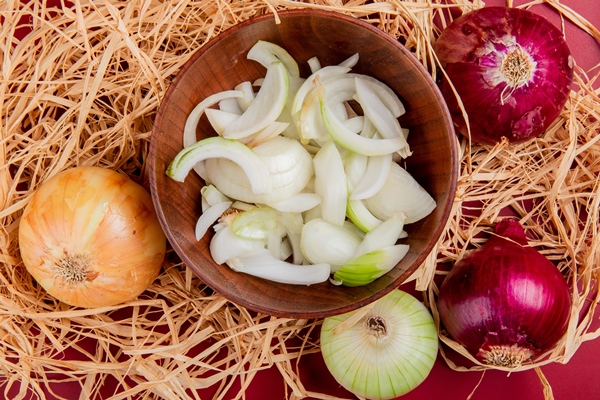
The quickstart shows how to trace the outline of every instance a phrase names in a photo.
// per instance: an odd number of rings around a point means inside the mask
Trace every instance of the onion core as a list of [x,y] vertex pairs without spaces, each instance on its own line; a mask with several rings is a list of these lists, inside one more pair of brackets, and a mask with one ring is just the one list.
[[440,287],[438,305],[441,322],[452,338],[464,347],[482,363],[496,367],[515,368],[531,358],[540,355],[557,344],[566,331],[570,315],[571,303],[570,291],[565,279],[556,266],[534,248],[528,247],[524,231],[517,221],[505,218],[496,225],[493,236],[483,245],[456,263]]

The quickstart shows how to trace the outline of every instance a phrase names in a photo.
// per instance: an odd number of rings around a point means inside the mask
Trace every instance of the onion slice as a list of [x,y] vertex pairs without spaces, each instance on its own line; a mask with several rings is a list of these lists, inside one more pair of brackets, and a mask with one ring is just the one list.
[[343,162],[334,142],[328,141],[319,151],[313,159],[315,178],[315,193],[321,197],[321,205],[322,215],[324,219],[331,223],[339,226],[343,225],[345,218],[345,211],[347,199],[347,188]]
[[399,244],[397,245],[389,246],[360,255],[342,266],[339,270],[335,272],[333,279],[339,282],[343,285],[353,287],[367,285],[388,272],[396,266],[404,257],[408,252],[409,246],[405,244]]
[[232,161],[241,167],[249,180],[251,186],[254,193],[267,193],[272,189],[271,178],[268,169],[263,163],[260,157],[245,145],[234,140],[225,139],[220,137],[209,137],[195,143],[179,152],[173,161],[171,162],[166,171],[167,175],[177,181],[183,182],[190,170],[199,162],[211,158],[224,158]]
[[330,268],[329,264],[298,265],[283,261],[275,257],[266,249],[262,248],[245,255],[242,255],[227,261],[227,265],[234,270],[240,272],[276,282],[300,285],[298,284],[309,285],[324,282],[328,280],[330,273]]
[[239,118],[227,126],[223,133],[223,137],[233,139],[240,139],[249,135],[257,132],[276,120],[281,113],[287,101],[289,88],[289,76],[286,67],[280,62],[274,62],[268,66],[264,82],[253,101]]
[[[381,139],[370,139],[356,134],[346,127],[342,121],[335,115],[329,103],[322,87],[318,92],[320,103],[321,113],[324,124],[332,138],[343,147],[356,153],[372,156],[383,155],[393,153],[401,149],[405,146],[405,140],[401,137]],[[316,81],[317,88],[319,88],[320,83]]]
[[[436,207],[436,202],[427,191],[422,188],[412,175],[403,168],[394,162],[391,162],[391,169],[387,180],[382,189],[373,196],[364,200],[367,207],[377,218],[384,220],[388,219],[398,212],[405,212],[407,216],[405,223],[413,223],[429,215]],[[389,200],[394,198],[394,202]]]

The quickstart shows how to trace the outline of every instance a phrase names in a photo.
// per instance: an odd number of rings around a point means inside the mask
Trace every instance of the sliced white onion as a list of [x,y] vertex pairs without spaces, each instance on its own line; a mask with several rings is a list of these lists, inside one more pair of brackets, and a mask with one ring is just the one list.
[[200,191],[203,198],[207,201],[208,205],[213,206],[219,203],[230,201],[228,197],[224,195],[212,184],[209,184],[202,187]]
[[372,89],[365,80],[356,77],[355,82],[357,99],[363,109],[365,115],[377,129],[377,130],[385,139],[396,138],[400,138],[402,142],[402,147],[398,150],[400,155],[407,158],[411,154],[409,146],[405,139],[398,121],[391,112]]
[[245,177],[250,184],[252,191],[258,194],[271,192],[272,184],[271,176],[267,167],[259,156],[245,145],[236,141],[222,138],[217,136],[206,138],[191,145],[179,152],[175,158],[167,168],[167,175],[177,181],[183,182],[188,173],[197,163],[208,159],[221,158],[228,159],[235,163],[244,171]]
[[284,131],[289,127],[289,123],[284,122],[274,121],[259,131],[240,140],[240,141],[248,146],[248,147],[253,148],[270,140],[280,135]]
[[324,145],[314,157],[313,159],[315,178],[315,193],[321,197],[321,203],[322,217],[329,222],[339,226],[343,225],[345,218],[345,211],[347,199],[347,186],[343,162],[334,142],[330,141]]
[[387,180],[391,168],[392,158],[392,154],[388,154],[386,155],[369,157],[365,173],[361,179],[353,189],[350,196],[350,200],[362,200],[371,197],[381,189]]
[[422,188],[412,175],[403,168],[397,164],[392,162],[390,172],[387,180],[382,189],[373,196],[365,200],[365,204],[370,211],[379,219],[386,220],[396,213],[403,211],[407,216],[405,223],[413,223],[423,218],[431,213],[436,208],[436,202],[426,190]]
[[307,64],[308,64],[312,74],[313,73],[314,73],[322,68],[321,64],[318,58],[319,57],[314,56],[307,60]]
[[314,88],[314,80],[325,81],[332,76],[339,75],[343,75],[350,71],[350,68],[341,66],[327,66],[318,70],[308,77],[297,91],[293,101],[291,111],[292,115],[297,114],[301,109],[306,97]]
[[242,212],[236,215],[231,224],[231,229],[236,235],[245,239],[260,240],[267,240],[273,233],[277,233],[279,229],[279,213],[275,210],[269,207],[257,207],[250,210]]
[[316,218],[304,224],[301,236],[300,246],[303,254],[311,263],[326,263],[331,265],[332,272],[334,272],[342,265],[346,264],[354,258],[357,250],[361,242],[361,238],[345,225],[340,226],[332,224],[321,218]]
[[222,265],[228,260],[251,252],[263,248],[266,244],[264,241],[245,239],[235,235],[228,225],[223,227],[216,232],[211,240],[209,248],[211,257],[218,265]]
[[332,138],[343,147],[356,153],[372,156],[389,154],[397,151],[405,146],[404,139],[399,137],[386,139],[371,139],[356,134],[346,127],[342,121],[334,114],[328,103],[324,92],[321,90],[319,94],[321,109],[321,113],[324,124]]
[[255,95],[252,83],[248,81],[245,81],[237,85],[233,88],[242,92],[243,96],[236,98],[236,99],[241,110],[244,111],[248,108],[254,99]]
[[340,269],[336,271],[333,278],[338,281],[343,285],[352,287],[366,285],[385,274],[395,267],[405,256],[408,252],[410,246],[403,244],[399,244],[376,250],[362,255],[343,265]]
[[232,161],[224,159],[207,160],[206,167],[207,178],[224,194],[231,198],[251,203],[275,203],[290,197],[301,192],[311,179],[313,175],[313,164],[312,157],[300,143],[292,139],[279,136],[254,148],[254,153],[258,156],[262,163],[267,169],[271,183],[271,190],[267,193],[257,193],[253,191],[248,179],[238,166]]
[[320,196],[314,193],[299,193],[281,201],[277,202],[268,202],[267,205],[281,212],[288,212],[301,213],[309,210],[315,207],[320,204],[321,200]]
[[289,284],[308,285],[324,282],[328,280],[330,273],[330,266],[327,264],[305,265],[297,265],[284,261],[272,256],[268,249],[258,249],[248,254],[228,260],[227,263],[233,270],[276,282]]
[[388,219],[366,234],[357,249],[355,256],[357,257],[381,248],[394,245],[400,237],[403,231],[406,214],[402,212],[399,212]]
[[296,123],[299,129],[299,135],[302,144],[307,144],[312,140],[322,143],[331,139],[321,117],[319,100],[314,92],[310,92],[306,98],[301,110],[297,115],[297,119]]
[[240,117],[232,123],[228,125],[223,133],[223,137],[234,139],[239,139],[259,131],[277,119],[281,113],[287,101],[289,88],[289,76],[286,67],[280,62],[273,62],[267,69],[264,83],[260,88],[254,99]]
[[218,103],[218,109],[225,112],[233,113],[239,115],[241,115],[243,112],[240,107],[236,97],[232,97],[230,98],[225,98]]
[[366,172],[369,157],[364,155],[350,152],[344,161],[344,166],[347,179],[348,186],[348,190],[351,192],[356,185],[361,181],[364,176]]
[[240,114],[219,109],[207,108],[205,111],[205,113],[209,122],[218,135],[221,137],[226,127],[239,118]]
[[219,218],[226,210],[228,210],[232,203],[231,201],[224,201],[211,206],[204,211],[199,217],[195,227],[195,236],[198,241],[205,235],[208,230]]
[[359,53],[355,53],[347,59],[338,64],[341,66],[345,66],[346,67],[353,68],[358,63],[359,59]]
[[297,63],[287,50],[271,42],[261,40],[256,43],[249,51],[247,55],[247,59],[258,62],[266,68],[269,68],[270,65],[277,62],[281,62],[289,72],[290,76],[299,77],[299,68]]
[[364,204],[363,200],[349,200],[347,206],[346,212],[349,219],[360,229],[364,232],[368,232],[371,231],[381,224],[383,221],[374,216],[368,209]]
[[350,118],[344,122],[344,125],[349,129],[355,133],[359,133],[362,132],[365,122],[364,124],[364,119],[366,119],[362,116],[358,116]]
[[228,90],[211,95],[206,98],[196,105],[187,117],[183,134],[183,144],[184,148],[189,146],[197,142],[196,133],[196,129],[201,117],[207,108],[212,106],[227,98],[234,98],[243,96],[243,92],[235,90]]

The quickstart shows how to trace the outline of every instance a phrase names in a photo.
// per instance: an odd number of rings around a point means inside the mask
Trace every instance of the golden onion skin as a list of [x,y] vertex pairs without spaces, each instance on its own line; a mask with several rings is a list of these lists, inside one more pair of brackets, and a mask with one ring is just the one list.
[[85,166],[72,168],[56,175],[41,185],[32,196],[21,218],[19,228],[19,244],[22,258],[26,268],[36,281],[51,295],[69,305],[89,308],[115,305],[132,300],[149,287],[159,274],[165,256],[166,239],[155,213],[150,195],[144,188],[125,176],[109,169]]

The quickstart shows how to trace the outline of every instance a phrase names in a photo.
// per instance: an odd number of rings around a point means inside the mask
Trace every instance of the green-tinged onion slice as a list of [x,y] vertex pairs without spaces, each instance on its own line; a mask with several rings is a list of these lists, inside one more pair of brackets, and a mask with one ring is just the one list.
[[259,240],[266,240],[273,232],[277,232],[279,223],[279,213],[275,210],[269,207],[257,207],[238,214],[234,219],[231,225],[231,230],[238,236],[246,239]]
[[[389,154],[396,152],[405,146],[405,141],[402,137],[378,139],[367,138],[357,134],[347,128],[344,124],[334,113],[329,103],[322,88],[317,92],[319,97],[321,112],[324,124],[332,138],[343,147],[358,154],[373,156]],[[317,90],[321,84],[316,81]]]
[[376,400],[392,399],[406,394],[421,384],[428,376],[434,365],[438,350],[438,340],[436,328],[432,317],[427,308],[413,296],[396,289],[370,305],[354,311],[324,319],[321,330],[321,349],[327,368],[338,382],[345,388],[360,397]]
[[272,189],[271,177],[267,168],[260,157],[245,145],[239,142],[219,137],[209,137],[197,142],[192,145],[187,147],[180,151],[168,167],[166,172],[168,176],[177,181],[183,182],[188,173],[198,162],[213,158],[222,158],[230,160],[236,163],[244,172],[249,181],[254,193],[267,193]]
[[363,200],[348,200],[346,211],[348,217],[360,230],[364,232],[368,232],[374,229],[382,223],[383,221],[374,216],[368,209],[364,204]]
[[409,246],[404,244],[400,244],[382,248],[359,256],[341,267],[334,275],[334,280],[339,282],[343,285],[353,287],[367,285],[388,272],[398,264],[402,260],[409,250]]

